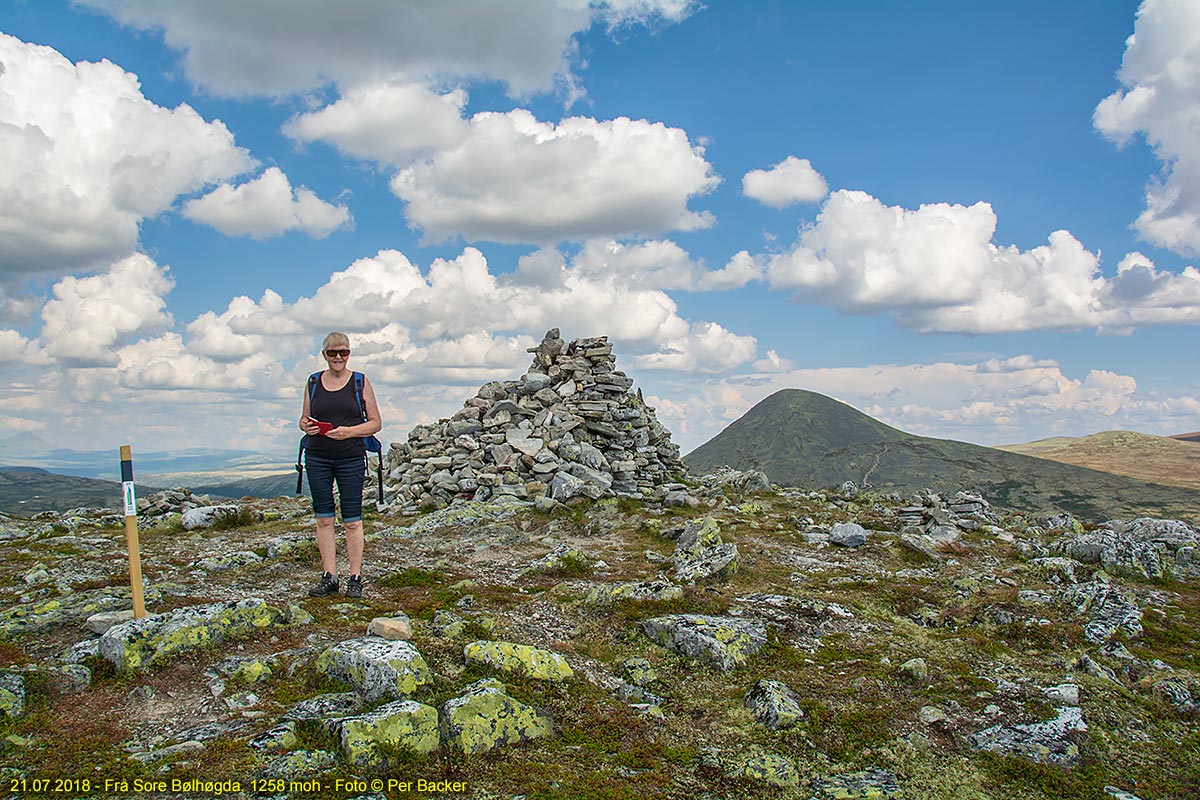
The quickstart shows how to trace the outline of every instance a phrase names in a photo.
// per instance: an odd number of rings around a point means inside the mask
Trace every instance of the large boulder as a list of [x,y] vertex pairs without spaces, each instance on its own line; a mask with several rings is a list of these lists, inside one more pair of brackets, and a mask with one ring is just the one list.
[[467,663],[491,667],[508,673],[554,682],[561,682],[573,676],[573,671],[564,657],[559,654],[525,645],[499,641],[480,641],[469,642],[464,648],[464,658]]
[[746,706],[760,723],[773,730],[790,727],[800,722],[805,716],[799,705],[799,696],[787,685],[778,681],[761,679],[745,694],[744,701]]
[[677,580],[688,582],[707,579],[727,579],[737,572],[740,561],[736,544],[723,542],[718,524],[715,519],[708,517],[701,521],[687,523],[679,534],[670,562],[673,566]]
[[704,662],[717,669],[728,672],[747,663],[749,657],[760,651],[767,643],[765,623],[756,619],[687,614],[681,614],[654,618],[641,622],[642,631],[652,640],[676,653]]
[[1086,732],[1087,728],[1079,708],[1071,706],[1057,709],[1057,718],[1040,723],[993,726],[968,736],[968,740],[975,749],[1023,758],[1031,761],[1063,767],[1073,767],[1079,763],[1079,749],[1076,739],[1079,733]]
[[361,715],[341,719],[339,740],[347,761],[353,766],[373,766],[383,762],[379,747],[399,748],[416,753],[428,753],[440,748],[439,714],[436,708],[411,700],[397,700]]
[[281,609],[268,605],[260,598],[183,607],[163,614],[151,615],[112,626],[100,637],[98,652],[120,670],[136,670],[160,664],[182,652],[207,647],[243,636],[253,631],[285,623],[285,613]]
[[376,701],[386,697],[406,699],[432,681],[432,675],[421,653],[407,641],[399,640],[394,641],[372,636],[343,641],[327,649],[318,657],[316,668],[319,673],[350,686],[368,701]]
[[532,708],[521,703],[507,695],[504,685],[497,681],[485,679],[472,684],[460,695],[444,703],[441,709],[442,738],[446,745],[468,753],[484,752],[503,746],[546,736],[552,732],[551,721]]

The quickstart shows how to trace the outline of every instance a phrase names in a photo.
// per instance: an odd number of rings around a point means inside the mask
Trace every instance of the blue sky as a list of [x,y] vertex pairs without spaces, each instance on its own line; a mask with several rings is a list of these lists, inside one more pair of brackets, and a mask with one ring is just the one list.
[[486,380],[517,378],[530,362],[525,350],[556,325],[566,337],[605,335],[686,453],[773,391],[790,386],[828,393],[904,430],[992,445],[1120,428],[1167,434],[1200,430],[1200,385],[1196,370],[1200,296],[1200,9],[1193,2],[690,2],[686,0],[532,1],[353,2],[332,11],[323,3],[86,0],[77,3],[9,2],[0,11],[0,318],[0,437],[29,430],[68,448],[223,446],[290,451],[304,375],[320,367],[316,352],[325,331],[345,329],[381,400],[387,439],[401,440],[413,425],[451,415]]

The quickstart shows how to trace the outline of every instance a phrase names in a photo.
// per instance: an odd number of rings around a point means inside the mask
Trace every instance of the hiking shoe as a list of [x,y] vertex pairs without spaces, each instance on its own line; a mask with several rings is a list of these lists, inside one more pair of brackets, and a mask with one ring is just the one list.
[[338,593],[339,582],[337,577],[326,571],[319,583],[308,591],[309,597],[320,597]]
[[360,575],[351,575],[348,579],[345,592],[345,597],[350,598],[362,598],[363,583]]

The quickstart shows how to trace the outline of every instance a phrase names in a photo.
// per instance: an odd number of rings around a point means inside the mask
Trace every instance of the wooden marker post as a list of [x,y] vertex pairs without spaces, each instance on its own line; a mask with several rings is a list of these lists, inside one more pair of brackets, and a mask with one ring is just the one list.
[[133,609],[135,618],[141,618],[146,616],[144,605],[137,523],[137,512],[131,452],[131,446],[123,445],[120,449],[122,488],[124,500],[124,514],[130,570]]

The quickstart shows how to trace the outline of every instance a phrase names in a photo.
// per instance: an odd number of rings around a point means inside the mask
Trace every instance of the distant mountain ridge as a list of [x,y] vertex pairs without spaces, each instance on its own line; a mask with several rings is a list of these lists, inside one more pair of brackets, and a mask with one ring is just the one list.
[[1078,437],[1059,437],[1026,443],[1000,446],[996,449],[1113,473],[1149,482],[1200,490],[1200,443],[1177,437],[1164,437],[1130,431],[1114,430]]
[[792,486],[831,487],[848,480],[908,493],[924,488],[950,493],[959,490],[978,490],[990,501],[1006,507],[1040,513],[1066,510],[1090,521],[1149,515],[1195,520],[1200,514],[1200,491],[1148,483],[1117,475],[962,442],[918,436],[893,428],[843,403],[811,391],[786,388],[766,398],[708,442],[684,457],[686,465],[700,475],[726,464],[741,469],[761,469],[774,482]]

